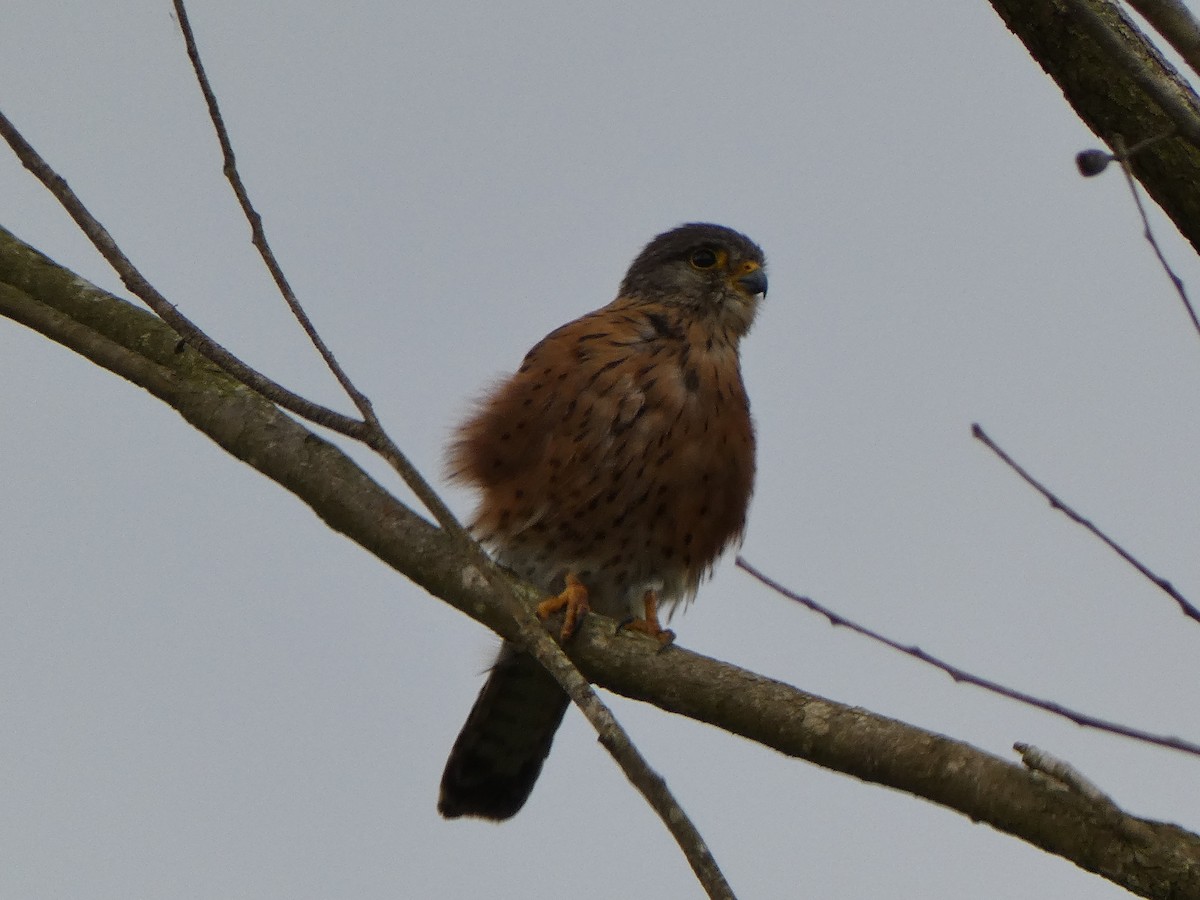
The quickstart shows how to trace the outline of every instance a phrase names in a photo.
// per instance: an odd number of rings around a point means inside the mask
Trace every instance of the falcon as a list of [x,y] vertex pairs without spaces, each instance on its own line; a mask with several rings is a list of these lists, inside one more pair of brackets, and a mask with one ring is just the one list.
[[[457,430],[448,450],[449,477],[478,491],[479,501],[469,529],[500,563],[549,594],[537,611],[543,619],[564,609],[563,638],[569,638],[582,614],[591,609],[668,643],[674,635],[659,624],[658,612],[691,599],[723,550],[741,539],[754,480],[754,431],[739,365],[739,345],[767,291],[763,252],[746,236],[719,224],[686,224],[655,237],[632,262],[612,303],[554,330],[529,351],[517,372],[496,386]],[[446,818],[469,816],[500,821],[517,814],[531,793],[567,707],[569,698],[536,660],[505,643],[452,749],[441,782],[438,810]]]

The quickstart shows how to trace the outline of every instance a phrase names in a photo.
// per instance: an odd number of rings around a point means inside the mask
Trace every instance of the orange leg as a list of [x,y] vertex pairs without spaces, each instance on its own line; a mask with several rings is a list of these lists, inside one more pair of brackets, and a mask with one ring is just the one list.
[[641,632],[655,639],[664,647],[670,645],[675,639],[675,632],[662,627],[658,620],[657,610],[658,604],[656,591],[647,590],[644,595],[644,618],[638,619],[636,618],[622,624],[622,627]]
[[565,586],[562,592],[541,602],[536,609],[537,616],[543,621],[561,610],[565,610],[564,621],[561,632],[561,640],[566,641],[573,635],[583,617],[590,609],[587,588],[573,573],[568,573],[565,578]]

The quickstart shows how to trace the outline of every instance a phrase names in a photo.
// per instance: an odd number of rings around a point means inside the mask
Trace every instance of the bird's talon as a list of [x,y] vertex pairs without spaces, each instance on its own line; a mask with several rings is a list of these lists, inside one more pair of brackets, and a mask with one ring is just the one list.
[[674,642],[676,635],[672,630],[662,628],[657,621],[649,621],[640,618],[630,617],[618,624],[618,630],[626,629],[638,632],[654,639],[660,643],[660,649],[664,648]]
[[638,618],[630,615],[618,623],[617,630],[628,629],[642,633],[657,640],[660,645],[660,651],[674,642],[676,636],[674,632],[661,626],[657,616],[657,595],[655,591],[649,590],[644,593],[643,601],[644,607],[644,618]]
[[568,573],[565,579],[565,586],[562,592],[541,602],[536,608],[537,617],[544,621],[559,611],[565,610],[564,620],[560,635],[562,641],[566,641],[574,634],[583,618],[590,610],[587,588],[574,574]]

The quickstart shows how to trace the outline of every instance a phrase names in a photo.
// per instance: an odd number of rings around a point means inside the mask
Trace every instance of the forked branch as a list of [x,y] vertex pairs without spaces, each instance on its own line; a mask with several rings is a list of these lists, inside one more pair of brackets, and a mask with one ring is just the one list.
[[[513,592],[511,584],[490,561],[383,428],[368,397],[352,383],[305,313],[267,241],[260,216],[252,205],[236,166],[232,145],[203,68],[183,3],[176,0],[176,9],[190,57],[225,156],[225,171],[251,227],[253,239],[285,300],[335,376],[364,416],[362,421],[351,419],[303,398],[250,367],[204,333],[147,281],[59,174],[33,148],[1,112],[0,132],[26,167],[50,190],[131,290],[194,348],[229,376],[287,410],[366,444],[387,460],[440,523],[455,555],[489,586],[488,600],[507,612],[516,632],[511,639],[545,665],[596,730],[602,743],[675,838],[701,884],[712,898],[730,898],[734,895],[700,833],[597,694]],[[174,351],[178,357],[182,350],[177,340]]]

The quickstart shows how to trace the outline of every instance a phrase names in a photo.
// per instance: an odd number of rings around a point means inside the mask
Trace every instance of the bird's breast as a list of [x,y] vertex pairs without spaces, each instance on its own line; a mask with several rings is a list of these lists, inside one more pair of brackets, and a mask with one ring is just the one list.
[[600,611],[623,615],[622,605],[647,587],[655,587],[667,603],[690,596],[722,550],[741,535],[754,477],[754,437],[734,341],[702,331],[681,329],[642,340],[639,334],[600,332],[592,327],[578,336],[557,335],[555,343],[532,354],[522,372],[502,390],[494,407],[506,410],[479,424],[480,444],[514,450],[517,433],[525,437],[521,456],[497,454],[492,481],[483,469],[484,494],[478,519],[479,531],[512,567],[551,590],[566,571],[574,571],[594,590]]

